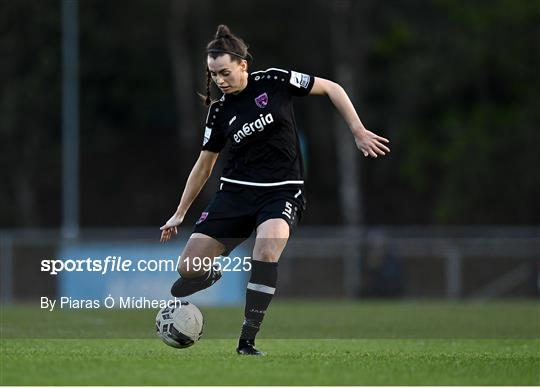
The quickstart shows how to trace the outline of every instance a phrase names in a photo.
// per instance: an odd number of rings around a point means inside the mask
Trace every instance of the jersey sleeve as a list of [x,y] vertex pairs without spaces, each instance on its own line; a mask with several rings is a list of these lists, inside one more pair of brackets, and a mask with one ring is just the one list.
[[296,96],[304,96],[308,95],[314,85],[315,77],[311,75],[299,72],[292,70],[287,70],[287,89],[291,95]]
[[212,103],[209,108],[207,118],[206,118],[204,134],[202,145],[202,150],[205,150],[213,152],[218,153],[224,148],[227,139],[224,135],[223,127],[218,113],[219,112],[218,103]]
[[257,82],[262,82],[277,83],[280,89],[285,90],[286,93],[293,96],[303,96],[308,95],[312,88],[315,80],[314,76],[292,70],[288,70],[277,68],[270,68],[263,71],[259,71],[252,73],[255,75],[254,80]]

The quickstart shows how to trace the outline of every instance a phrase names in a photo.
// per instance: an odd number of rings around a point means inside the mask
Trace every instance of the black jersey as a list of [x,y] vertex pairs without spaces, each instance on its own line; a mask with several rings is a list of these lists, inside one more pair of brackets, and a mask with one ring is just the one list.
[[209,107],[202,149],[214,152],[220,152],[229,140],[230,144],[229,157],[223,170],[221,180],[225,182],[254,186],[277,186],[291,184],[303,184],[303,165],[293,108],[293,97],[307,95],[313,87],[314,77],[306,74],[274,68],[258,71],[249,74],[246,88],[237,94],[225,94]]

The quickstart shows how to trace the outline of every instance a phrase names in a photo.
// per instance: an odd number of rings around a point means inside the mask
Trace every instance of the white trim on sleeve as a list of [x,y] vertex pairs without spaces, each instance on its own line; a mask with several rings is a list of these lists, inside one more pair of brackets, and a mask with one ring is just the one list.
[[251,74],[265,73],[271,70],[273,70],[281,72],[288,74],[289,72],[286,70],[281,69],[277,68],[267,68],[269,69],[253,72]]

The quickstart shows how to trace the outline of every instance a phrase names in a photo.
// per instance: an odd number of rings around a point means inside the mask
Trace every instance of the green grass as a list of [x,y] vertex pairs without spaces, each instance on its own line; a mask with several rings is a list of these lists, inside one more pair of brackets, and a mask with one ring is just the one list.
[[536,302],[462,303],[420,302],[314,303],[299,302],[287,303],[278,300],[270,309],[258,341],[259,347],[269,355],[261,358],[238,357],[234,352],[242,312],[241,308],[202,308],[206,321],[204,338],[189,349],[175,349],[166,346],[155,337],[152,328],[155,311],[143,310],[63,310],[48,312],[27,306],[2,307],[1,373],[0,384],[6,385],[412,385],[540,385],[540,307]]
[[4,340],[3,349],[2,384],[17,385],[201,385],[364,385],[393,384],[436,385],[473,384],[502,385],[540,384],[538,349],[540,342],[536,340],[402,340],[378,339],[356,340],[260,340],[260,347],[270,354],[263,358],[240,357],[233,353],[235,340],[204,340],[192,348],[181,350],[169,348],[155,340],[90,339],[80,340],[54,339]]

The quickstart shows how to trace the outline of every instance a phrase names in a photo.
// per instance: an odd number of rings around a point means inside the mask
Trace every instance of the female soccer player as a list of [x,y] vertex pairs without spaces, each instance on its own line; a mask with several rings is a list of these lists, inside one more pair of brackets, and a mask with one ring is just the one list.
[[[178,270],[181,276],[173,285],[171,291],[173,296],[184,297],[209,287],[222,277],[218,267],[195,265],[194,259],[213,258],[231,252],[234,247],[247,238],[256,230],[256,239],[252,258],[250,279],[247,285],[245,311],[237,352],[244,355],[263,355],[255,346],[255,338],[276,288],[278,261],[293,228],[301,217],[305,204],[303,192],[303,166],[293,109],[293,96],[327,95],[338,110],[350,128],[357,146],[367,158],[389,153],[388,140],[369,131],[364,127],[344,89],[332,81],[293,71],[275,68],[248,73],[248,50],[246,44],[224,25],[219,25],[214,39],[207,46],[207,93],[205,103],[209,106],[201,153],[189,176],[177,209],[174,214],[161,228],[161,241],[166,242],[177,233],[177,226],[181,224],[188,209],[206,182],[220,153],[228,140],[231,144],[228,161],[222,173],[220,187],[212,201],[199,218],[182,254]],[[210,89],[212,80],[223,93],[219,99],[211,100]]]

